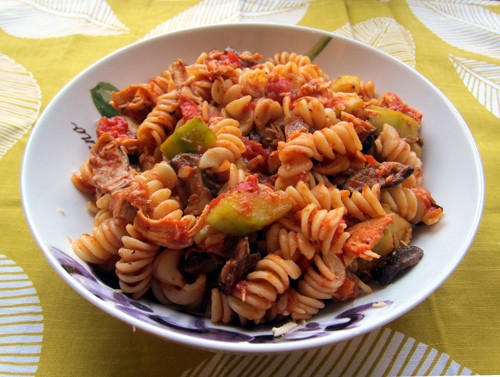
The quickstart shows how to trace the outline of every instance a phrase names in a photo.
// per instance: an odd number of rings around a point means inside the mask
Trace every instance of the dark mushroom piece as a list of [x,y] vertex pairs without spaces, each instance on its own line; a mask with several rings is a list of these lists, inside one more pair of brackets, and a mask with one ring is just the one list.
[[363,168],[355,171],[348,177],[346,179],[342,187],[351,191],[361,191],[366,184],[370,188],[377,183],[382,187],[390,187],[401,183],[412,174],[414,170],[411,166],[402,164],[398,162],[384,162],[380,163],[370,164]]
[[185,183],[187,194],[187,205],[184,211],[185,214],[200,215],[205,207],[213,198],[203,179],[202,170],[198,167],[201,156],[202,155],[190,153],[180,153],[173,158],[170,163],[176,172],[179,178]]
[[233,257],[226,262],[220,274],[219,285],[223,292],[229,294],[233,292],[238,282],[245,278],[247,274],[253,270],[262,256],[258,253],[250,253],[248,237],[244,237],[238,242],[233,253]]
[[186,253],[186,257],[182,261],[180,268],[181,272],[188,275],[197,276],[203,274],[207,275],[215,273],[219,267],[223,262],[223,258],[220,256],[215,254],[197,250],[191,249]]
[[387,286],[399,277],[404,272],[418,264],[424,254],[422,249],[416,246],[404,246],[402,247],[397,247],[374,267],[371,271],[372,277],[382,286]]

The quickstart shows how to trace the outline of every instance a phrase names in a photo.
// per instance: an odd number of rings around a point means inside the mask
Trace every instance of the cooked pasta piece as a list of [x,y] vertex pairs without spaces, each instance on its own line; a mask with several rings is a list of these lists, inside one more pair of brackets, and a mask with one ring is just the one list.
[[302,233],[287,229],[286,227],[279,223],[274,223],[266,233],[266,247],[268,252],[274,254],[278,255],[287,260],[292,260],[296,262],[300,259],[301,255],[309,259],[310,259],[319,251],[315,245]]
[[298,54],[294,52],[290,52],[284,51],[275,54],[272,59],[272,63],[279,65],[285,64],[289,62],[293,62],[297,64],[297,66],[300,66],[307,65],[311,64],[311,60],[309,56],[305,55]]
[[210,313],[209,315],[213,323],[221,323],[228,324],[232,321],[235,316],[235,312],[234,312],[229,304],[229,300],[227,296],[217,288],[213,288],[211,291],[210,302]]
[[74,185],[82,192],[86,194],[94,194],[96,190],[92,169],[90,166],[89,160],[87,160],[81,164],[78,172],[73,172],[71,176],[71,180]]
[[119,219],[114,219],[113,217],[109,217],[93,228],[91,234],[84,234],[72,243],[73,250],[78,256],[87,262],[95,264],[105,264],[117,255],[120,248],[123,245],[121,239],[126,233],[126,226],[125,222]]
[[290,283],[290,279],[297,279],[301,274],[300,268],[291,260],[286,260],[274,254],[268,254],[266,257],[259,261],[255,267],[255,271],[250,272],[242,282],[238,284],[235,291],[228,299],[230,307],[239,315],[258,324],[262,321],[266,312],[276,300],[278,295],[284,293],[289,287]]
[[[322,168],[324,172],[318,167],[314,168],[321,173],[325,173],[331,175],[335,173],[339,173],[346,170],[351,166],[350,157],[363,161],[364,157],[361,153],[362,146],[352,124],[347,122],[340,122],[330,127],[315,131],[314,133],[294,132],[287,141],[278,143],[279,158],[282,164],[278,171],[279,176],[287,178],[294,177],[308,172],[314,167],[314,161],[327,161]],[[330,169],[334,169],[333,173]]]
[[294,320],[308,320],[318,313],[319,311],[325,307],[324,301],[301,294],[292,288],[289,288],[279,299],[277,304],[278,312],[289,316]]
[[229,174],[227,184],[228,182],[228,189],[232,189],[234,188],[241,183],[246,181],[246,180],[248,176],[248,172],[243,169],[238,168],[233,162],[229,167]]
[[365,185],[361,191],[353,191],[349,197],[347,196],[343,197],[342,200],[347,211],[347,215],[361,221],[363,221],[385,215],[386,213],[380,201],[380,184],[376,184],[370,188]]
[[400,215],[413,224],[423,223],[427,225],[432,225],[439,221],[443,215],[443,211],[442,207],[438,206],[428,190],[422,187],[413,187],[409,188],[400,186],[382,189],[381,196],[381,201],[389,206],[390,210]]
[[346,271],[345,266],[339,257],[331,253],[327,254],[319,254],[314,256],[314,264],[309,267],[305,272],[302,279],[299,282],[298,290],[300,294],[319,300],[327,300],[332,298],[337,289],[341,287],[344,282],[346,275]]
[[107,219],[113,217],[112,206],[112,199],[111,194],[107,193],[100,198],[96,200],[95,204],[98,209],[94,216],[94,226],[97,226]]
[[276,101],[269,98],[259,98],[256,102],[255,108],[253,116],[253,121],[257,129],[262,129],[268,126],[268,124],[281,119],[283,115],[283,111],[281,105]]
[[325,108],[321,102],[317,98],[313,97],[303,97],[293,103],[293,114],[298,117],[302,118],[308,125],[315,129],[323,129],[329,125],[329,119],[326,112]]
[[158,245],[148,243],[142,240],[129,223],[126,228],[128,234],[122,237],[123,246],[117,251],[120,258],[115,264],[116,272],[121,290],[136,299],[141,297],[150,289],[153,272],[153,264],[156,257],[160,250]]
[[197,277],[196,280],[190,283],[186,279],[179,269],[184,253],[180,250],[174,250],[166,249],[157,257],[154,263],[153,272],[154,277],[161,283],[161,291],[166,298],[171,302],[175,304],[192,308],[197,308],[201,303],[205,294],[206,280],[206,275],[202,274]]
[[320,209],[314,204],[309,204],[301,210],[296,213],[300,221],[302,234],[307,237],[312,241],[316,243],[323,254],[341,253],[343,244],[350,235],[345,231],[346,225],[343,216],[344,212],[343,208],[337,208],[332,210]]
[[241,139],[242,133],[239,127],[240,125],[238,121],[233,119],[222,119],[214,124],[211,128],[217,138],[215,145],[204,153],[200,161],[200,168],[204,169],[211,168],[216,171],[223,171],[229,169],[229,165],[239,159],[246,149],[245,145]]
[[175,84],[171,73],[168,69],[163,71],[160,75],[155,76],[151,79],[150,84],[153,88],[154,91],[158,96],[171,91],[175,88]]
[[396,129],[388,124],[384,124],[382,131],[375,141],[375,145],[377,149],[377,152],[384,161],[394,161],[409,165],[414,169],[414,176],[415,174],[417,184],[422,184],[423,180],[422,172],[422,162],[415,152],[411,150],[411,146],[403,139],[399,135]]

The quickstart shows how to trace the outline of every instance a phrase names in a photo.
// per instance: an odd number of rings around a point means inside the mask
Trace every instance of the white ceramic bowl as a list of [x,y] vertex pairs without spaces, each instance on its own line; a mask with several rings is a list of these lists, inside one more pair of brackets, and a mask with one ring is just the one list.
[[[453,271],[466,253],[475,235],[482,213],[484,194],[484,178],[479,154],[466,124],[448,99],[429,81],[413,69],[384,53],[356,42],[310,28],[257,24],[232,24],[185,30],[138,42],[115,52],[86,69],[61,90],[46,108],[33,130],[26,148],[21,175],[21,194],[26,217],[34,237],[55,271],[73,288],[86,299],[109,314],[138,328],[168,340],[206,349],[231,352],[283,352],[321,346],[345,340],[372,330],[393,320],[413,308],[438,288]],[[89,155],[89,147],[75,130],[85,129],[92,134],[99,115],[92,101],[89,90],[102,80],[120,88],[135,83],[145,82],[165,69],[171,62],[181,56],[189,65],[205,50],[230,48],[259,52],[268,57],[280,51],[306,53],[320,41],[328,43],[314,61],[332,78],[341,74],[353,74],[375,82],[377,93],[392,91],[424,114],[421,130],[425,142],[424,149],[425,185],[445,211],[444,217],[437,225],[417,231],[412,243],[421,247],[426,254],[419,264],[395,283],[370,295],[362,296],[354,301],[332,306],[322,311],[304,327],[299,327],[284,337],[273,338],[269,328],[251,331],[235,327],[213,325],[210,321],[193,317],[170,308],[142,300],[133,300],[113,290],[97,278],[88,266],[73,254],[69,241],[92,229],[92,219],[86,209],[87,199],[75,189],[69,177]],[[382,301],[387,305],[381,308],[372,308],[370,304]]]

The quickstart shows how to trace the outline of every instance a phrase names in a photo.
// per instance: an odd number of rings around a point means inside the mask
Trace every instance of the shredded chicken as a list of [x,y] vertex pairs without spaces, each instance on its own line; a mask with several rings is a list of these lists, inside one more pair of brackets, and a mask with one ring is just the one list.
[[94,174],[94,181],[97,188],[104,193],[109,192],[113,192],[126,186],[132,181],[129,159],[118,143],[111,135],[106,133],[101,136],[91,150],[91,155],[89,162]]

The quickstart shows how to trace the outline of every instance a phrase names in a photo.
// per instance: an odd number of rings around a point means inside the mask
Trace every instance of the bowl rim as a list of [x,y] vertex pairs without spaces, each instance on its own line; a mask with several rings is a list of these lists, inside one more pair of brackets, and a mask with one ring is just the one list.
[[[479,151],[469,127],[451,101],[428,79],[424,75],[385,52],[359,41],[340,36],[329,31],[300,25],[240,22],[186,28],[139,40],[119,48],[99,59],[84,69],[63,86],[49,102],[44,109],[30,132],[24,151],[21,165],[20,188],[23,211],[33,237],[47,260],[63,280],[88,301],[108,314],[134,327],[165,340],[192,347],[213,351],[242,354],[249,353],[274,353],[296,351],[315,348],[338,343],[381,327],[403,315],[418,305],[436,291],[450,276],[468,252],[479,228],[484,208],[485,182],[483,167]],[[106,304],[69,275],[47,248],[30,212],[26,189],[28,179],[26,166],[31,157],[30,150],[39,129],[38,125],[43,122],[57,102],[72,88],[74,84],[89,72],[109,59],[150,43],[180,35],[220,29],[242,29],[244,28],[269,28],[277,30],[297,30],[341,40],[348,44],[356,45],[374,54],[378,54],[405,68],[408,73],[423,81],[445,102],[462,129],[470,145],[474,160],[475,172],[477,176],[477,190],[479,194],[475,199],[476,203],[472,227],[463,242],[463,249],[447,272],[440,276],[432,290],[422,292],[404,305],[400,305],[387,316],[373,324],[366,325],[356,331],[350,331],[342,333],[336,332],[335,337],[326,336],[279,343],[237,343],[201,338],[191,335],[182,335],[168,330],[164,331],[131,315],[111,307]]]

